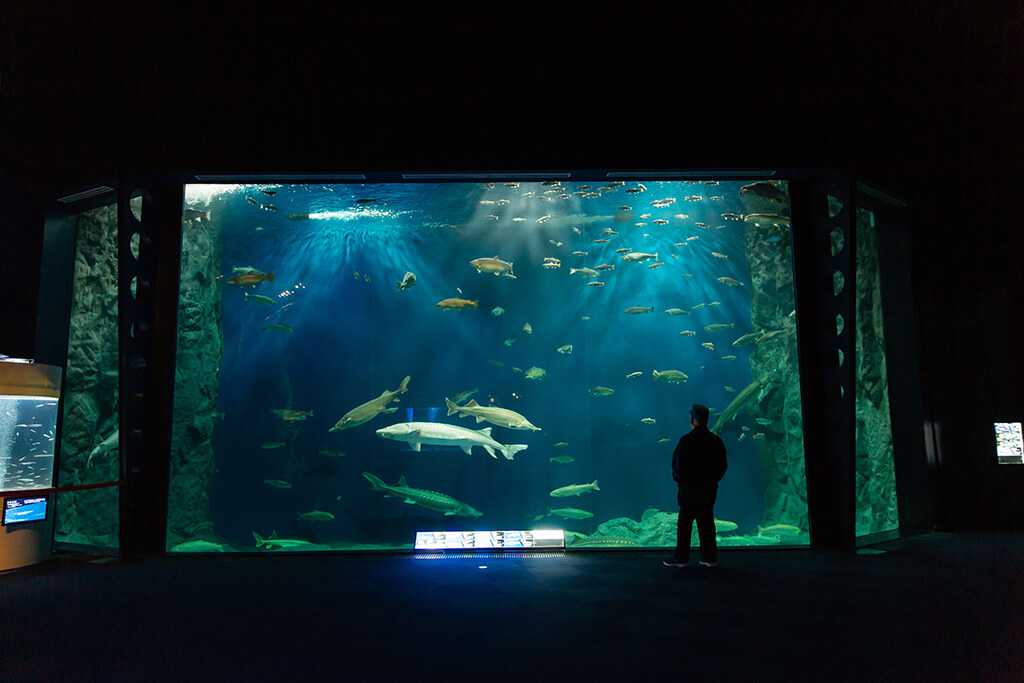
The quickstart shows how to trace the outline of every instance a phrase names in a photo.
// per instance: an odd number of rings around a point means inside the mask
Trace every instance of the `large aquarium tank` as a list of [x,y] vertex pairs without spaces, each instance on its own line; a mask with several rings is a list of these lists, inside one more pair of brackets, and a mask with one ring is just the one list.
[[670,459],[695,402],[712,408],[711,428],[725,440],[729,464],[715,507],[720,546],[806,545],[809,541],[788,191],[785,180],[693,180],[682,181],[542,182],[416,182],[345,184],[186,185],[184,202],[174,431],[167,547],[176,552],[220,551],[411,550],[416,532],[563,529],[569,548],[596,549],[675,546],[677,504]]

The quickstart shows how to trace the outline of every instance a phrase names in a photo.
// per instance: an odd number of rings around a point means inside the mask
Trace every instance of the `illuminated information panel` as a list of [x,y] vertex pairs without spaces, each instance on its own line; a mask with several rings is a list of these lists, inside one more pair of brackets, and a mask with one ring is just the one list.
[[421,531],[416,533],[415,550],[441,550],[506,549],[537,548],[565,548],[564,530],[558,529],[537,529],[539,530],[505,531]]
[[20,498],[8,498],[4,500],[2,523],[4,525],[46,520],[47,511],[47,497]]
[[1021,422],[1003,423],[994,423],[996,442],[996,452],[999,464],[1024,464],[1024,438],[1022,438],[1022,426]]

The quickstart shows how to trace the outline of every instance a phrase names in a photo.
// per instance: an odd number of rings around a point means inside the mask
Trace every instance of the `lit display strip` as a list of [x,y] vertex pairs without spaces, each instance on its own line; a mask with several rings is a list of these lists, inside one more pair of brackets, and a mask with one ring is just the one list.
[[565,548],[564,530],[560,529],[514,530],[497,531],[420,531],[416,533],[415,550],[463,550],[484,549]]

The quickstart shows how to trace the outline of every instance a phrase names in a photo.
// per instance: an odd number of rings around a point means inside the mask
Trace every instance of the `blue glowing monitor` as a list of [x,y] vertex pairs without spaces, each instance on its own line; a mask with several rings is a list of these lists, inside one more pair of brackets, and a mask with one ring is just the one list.
[[8,498],[4,499],[2,525],[14,524],[46,520],[47,514],[47,500],[46,496],[36,497]]

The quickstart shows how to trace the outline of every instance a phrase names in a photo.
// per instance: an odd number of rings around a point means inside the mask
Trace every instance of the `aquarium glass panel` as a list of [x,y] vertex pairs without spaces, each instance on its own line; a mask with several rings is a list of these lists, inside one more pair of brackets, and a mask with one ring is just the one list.
[[0,492],[50,488],[53,480],[54,446],[58,399],[44,396],[0,395]]
[[897,503],[883,323],[877,236],[874,212],[861,208],[857,210],[856,243],[857,256],[856,339],[856,534],[860,536],[897,529],[899,525]]
[[[120,475],[118,391],[119,383],[117,206],[113,204],[80,213],[78,217],[73,292],[60,441],[59,486],[71,486],[117,481]],[[119,516],[116,487],[113,492],[96,490],[63,493],[57,496],[54,540],[78,545],[117,547]]]
[[730,462],[715,507],[721,546],[807,544],[807,509],[788,194],[786,182],[692,181],[591,183],[528,182],[289,185],[188,185],[185,192],[168,548],[175,551],[412,550],[417,532],[564,529],[567,548],[674,547],[677,505],[670,460],[694,402],[712,407],[711,428],[725,440]]

